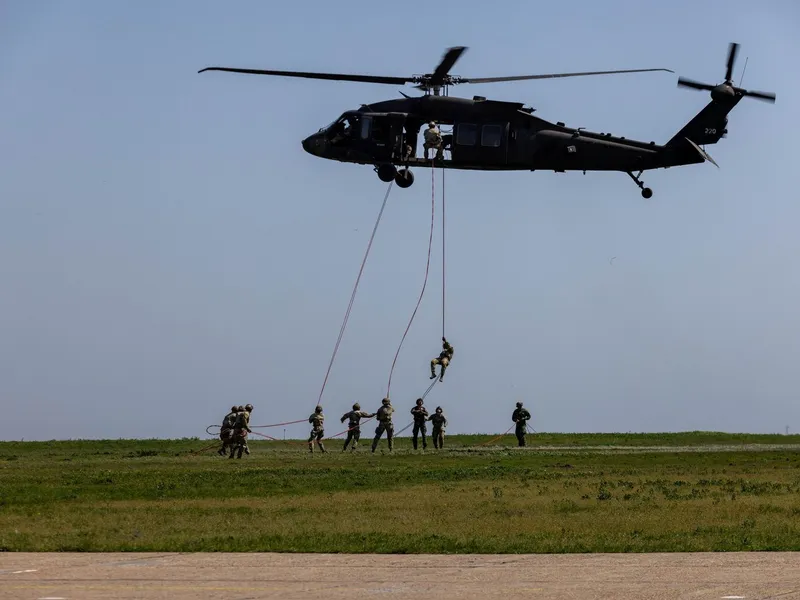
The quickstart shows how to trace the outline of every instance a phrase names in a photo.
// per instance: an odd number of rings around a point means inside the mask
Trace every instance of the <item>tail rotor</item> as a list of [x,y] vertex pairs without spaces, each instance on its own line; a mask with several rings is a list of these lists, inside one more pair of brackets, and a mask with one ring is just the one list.
[[726,67],[725,81],[720,84],[711,84],[703,83],[682,77],[678,78],[678,87],[686,87],[692,89],[710,91],[712,99],[720,101],[728,100],[738,97],[750,97],[772,103],[776,101],[776,94],[769,92],[753,91],[734,86],[732,77],[735,62],[739,47],[739,43],[731,43],[729,47],[728,57]]

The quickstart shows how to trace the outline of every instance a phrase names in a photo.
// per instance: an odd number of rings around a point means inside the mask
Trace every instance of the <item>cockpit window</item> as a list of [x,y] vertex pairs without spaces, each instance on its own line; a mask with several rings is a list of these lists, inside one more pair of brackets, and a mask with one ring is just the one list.
[[360,134],[360,116],[353,114],[344,114],[325,129],[327,138],[339,141],[345,138],[352,137]]
[[361,126],[360,135],[361,139],[365,140],[369,139],[372,122],[372,117],[366,116],[361,119]]

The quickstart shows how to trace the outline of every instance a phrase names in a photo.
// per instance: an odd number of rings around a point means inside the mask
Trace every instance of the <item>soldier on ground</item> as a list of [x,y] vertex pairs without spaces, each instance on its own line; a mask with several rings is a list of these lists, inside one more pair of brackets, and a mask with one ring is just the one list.
[[527,409],[523,408],[523,402],[516,402],[516,408],[512,415],[512,421],[516,423],[515,432],[518,442],[518,446],[522,447],[526,445],[525,437],[527,429],[527,421],[531,419],[531,415]]
[[344,414],[341,418],[341,423],[349,419],[347,436],[342,451],[344,452],[352,440],[351,451],[355,451],[360,439],[360,420],[363,418],[370,418],[376,416],[376,412],[371,414],[360,410],[360,404],[354,403],[352,411]]
[[219,455],[223,456],[227,453],[227,449],[231,442],[231,438],[238,410],[238,406],[231,406],[231,412],[226,415],[223,420],[219,436],[222,442],[222,446],[218,452]]
[[253,405],[248,403],[245,407],[239,406],[237,412],[237,416],[234,424],[233,433],[231,441],[231,450],[229,458],[232,459],[238,447],[238,454],[237,458],[241,459],[243,450],[248,456],[250,453],[247,443],[247,434],[252,432],[249,426],[250,416],[253,409]]
[[382,405],[378,410],[376,414],[379,424],[375,431],[375,436],[372,443],[372,452],[374,453],[377,447],[379,441],[384,431],[386,432],[388,447],[391,452],[393,448],[393,436],[394,432],[392,418],[392,414],[395,410],[391,405],[389,397],[382,400]]
[[312,429],[308,441],[309,451],[313,453],[313,446],[315,440],[323,454],[326,451],[322,442],[322,439],[324,435],[324,416],[322,407],[317,405],[314,412],[308,419],[312,425]]
[[447,420],[442,408],[439,405],[436,409],[434,414],[429,416],[428,419],[433,423],[432,434],[433,442],[435,448],[439,449],[443,448],[444,432],[447,425]]
[[431,360],[431,375],[430,379],[436,379],[435,367],[437,364],[441,366],[439,381],[443,381],[444,373],[453,357],[454,349],[447,341],[445,337],[442,336],[443,348],[438,357]]
[[416,405],[410,411],[413,416],[413,447],[416,451],[418,447],[418,436],[421,432],[423,449],[427,448],[426,432],[427,434],[426,421],[428,414],[427,410],[423,405],[423,399],[419,397],[416,401]]

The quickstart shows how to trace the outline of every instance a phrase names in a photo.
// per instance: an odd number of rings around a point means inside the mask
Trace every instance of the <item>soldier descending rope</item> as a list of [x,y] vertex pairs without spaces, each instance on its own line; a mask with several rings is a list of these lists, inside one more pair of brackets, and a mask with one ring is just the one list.
[[444,374],[453,356],[454,351],[453,346],[449,344],[443,335],[442,340],[443,349],[440,353],[438,357],[431,360],[431,375],[430,379],[436,379],[435,367],[437,364],[441,366],[439,381],[443,381]]

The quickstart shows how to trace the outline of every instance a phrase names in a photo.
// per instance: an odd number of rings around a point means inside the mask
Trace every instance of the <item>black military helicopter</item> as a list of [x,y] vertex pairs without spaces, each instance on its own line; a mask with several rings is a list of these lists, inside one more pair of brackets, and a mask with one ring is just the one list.
[[[718,166],[701,146],[716,143],[727,133],[727,115],[745,95],[774,103],[776,94],[745,90],[732,84],[733,68],[739,45],[730,43],[724,83],[714,85],[701,83],[679,77],[677,85],[711,92],[711,101],[664,145],[567,127],[562,122],[552,123],[534,116],[534,109],[521,103],[490,100],[478,95],[470,99],[448,96],[449,86],[454,85],[655,71],[673,71],[661,68],[476,78],[466,78],[450,75],[450,71],[467,47],[449,48],[432,74],[402,77],[210,67],[198,71],[218,71],[398,85],[412,83],[425,94],[414,98],[400,91],[403,98],[383,101],[345,112],[335,121],[302,141],[303,148],[312,155],[343,162],[372,165],[382,181],[395,183],[405,189],[414,183],[411,166],[477,170],[619,171],[627,173],[641,189],[643,198],[652,197],[652,190],[644,186],[639,176],[646,170],[702,163],[707,160]],[[442,147],[450,154],[429,159],[415,156],[419,130],[428,122],[453,126],[452,134],[442,136]]]

